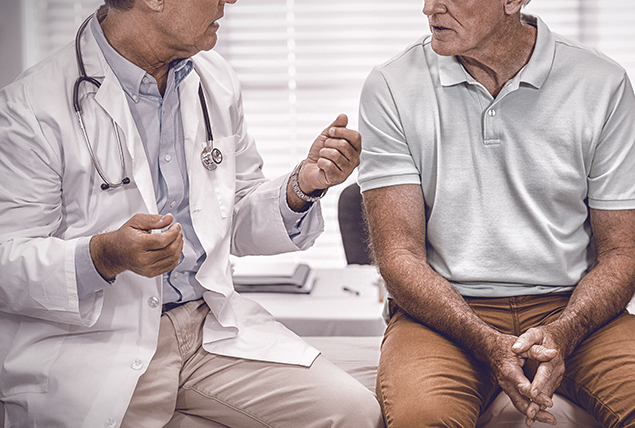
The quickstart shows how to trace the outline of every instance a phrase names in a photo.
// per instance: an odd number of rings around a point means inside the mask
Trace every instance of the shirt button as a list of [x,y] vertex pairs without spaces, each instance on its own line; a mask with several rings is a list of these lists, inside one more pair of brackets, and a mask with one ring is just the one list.
[[141,359],[140,359],[137,358],[132,361],[131,366],[133,370],[141,370],[143,367],[143,363]]
[[170,162],[172,158],[171,157],[169,154],[166,154],[164,157],[164,158],[166,162]]
[[149,79],[148,77],[144,77],[142,80],[142,82],[146,84],[149,83]]
[[494,117],[496,115],[496,111],[494,109],[490,109],[488,112],[488,115],[492,117]]
[[150,308],[156,308],[158,307],[160,303],[159,299],[155,296],[153,296],[148,299],[147,303]]
[[176,279],[177,279],[179,275],[178,272],[174,271],[173,274],[173,278]]
[[172,201],[170,204],[170,207],[173,207],[171,208],[175,207],[176,203],[176,201]]
[[113,418],[108,418],[104,423],[104,427],[107,428],[115,428],[117,425],[117,421]]

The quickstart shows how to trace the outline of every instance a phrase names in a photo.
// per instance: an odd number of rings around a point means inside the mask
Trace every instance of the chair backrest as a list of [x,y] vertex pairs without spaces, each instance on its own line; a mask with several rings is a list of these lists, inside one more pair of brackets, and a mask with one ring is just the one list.
[[363,218],[363,205],[362,196],[358,185],[354,183],[345,188],[340,195],[338,203],[338,221],[346,258],[348,264],[371,264],[368,245],[368,237]]

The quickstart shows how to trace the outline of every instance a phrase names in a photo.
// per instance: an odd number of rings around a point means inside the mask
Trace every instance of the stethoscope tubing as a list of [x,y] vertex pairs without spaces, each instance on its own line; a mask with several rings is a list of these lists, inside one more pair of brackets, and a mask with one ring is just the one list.
[[[117,125],[113,119],[111,119],[119,152],[122,174],[122,179],[118,182],[113,182],[108,179],[104,171],[98,161],[91,144],[88,135],[83,119],[83,114],[79,97],[79,90],[82,83],[86,82],[100,88],[101,84],[96,78],[87,76],[81,50],[80,39],[86,27],[95,14],[91,14],[80,26],[75,37],[75,50],[79,76],[74,83],[72,97],[74,111],[75,111],[81,132],[90,155],[92,163],[103,182],[101,185],[102,190],[117,188],[130,183],[130,179],[126,175],[126,168],[124,151]],[[214,143],[211,122],[202,86],[199,82],[198,93],[204,120],[206,131],[206,145],[201,154],[201,161],[204,167],[210,171],[214,171],[223,160],[223,156],[221,150],[214,147]]]
[[119,182],[113,182],[108,179],[97,159],[89,139],[88,134],[83,119],[83,114],[79,100],[79,89],[82,83],[87,82],[98,88],[102,85],[97,79],[86,75],[85,68],[82,57],[80,38],[83,33],[90,20],[95,14],[91,14],[81,25],[78,30],[75,40],[75,50],[79,76],[76,80],[73,87],[73,105],[83,137],[91,158],[93,164],[103,182],[101,185],[101,190],[107,190],[113,188],[117,188],[130,183],[130,179],[126,175],[126,171],[125,158],[122,144],[118,129],[117,124],[111,119],[118,147],[122,176]]

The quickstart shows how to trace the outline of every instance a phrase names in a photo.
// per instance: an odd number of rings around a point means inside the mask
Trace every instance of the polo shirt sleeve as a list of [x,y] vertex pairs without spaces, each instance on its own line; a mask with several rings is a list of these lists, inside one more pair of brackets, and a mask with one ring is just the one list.
[[359,126],[362,137],[362,148],[358,179],[362,191],[383,187],[406,184],[421,184],[420,174],[412,155],[409,146],[391,90],[380,68],[375,68],[368,77],[363,87],[360,101]]
[[588,176],[588,204],[591,209],[612,210],[635,209],[635,119],[635,98],[631,84],[625,71],[622,80],[614,92],[606,111],[606,119],[598,140]]

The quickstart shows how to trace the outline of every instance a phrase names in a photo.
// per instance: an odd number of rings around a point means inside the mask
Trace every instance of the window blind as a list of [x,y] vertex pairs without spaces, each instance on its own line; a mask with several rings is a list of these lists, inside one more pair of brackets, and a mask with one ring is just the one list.
[[[312,141],[340,112],[348,114],[351,128],[357,128],[358,99],[362,84],[372,67],[382,63],[428,32],[427,20],[422,13],[423,2],[412,0],[240,0],[235,4],[226,5],[216,50],[228,59],[238,74],[242,84],[247,122],[265,161],[265,174],[272,178],[288,172],[305,156]],[[597,48],[623,65],[633,78],[635,71],[635,3],[631,0],[534,0],[527,6],[526,11],[539,15],[554,31]],[[21,0],[25,3],[28,65],[32,65],[72,39],[81,21],[101,4],[102,0]],[[276,259],[308,262],[314,267],[340,267],[346,265],[337,222],[337,199],[344,185],[329,190],[322,203],[326,225],[325,232],[311,249],[305,252],[272,257]],[[352,176],[346,184],[356,180]]]
[[84,19],[93,12],[102,4],[103,0],[21,0],[23,4],[26,38],[26,48],[25,59],[27,67],[34,65],[74,39],[75,32]]
[[[421,13],[421,4],[408,0],[392,0],[389,4],[382,0],[242,0],[234,5],[227,5],[221,27],[217,50],[228,59],[238,74],[243,86],[246,117],[252,134],[256,137],[259,149],[265,160],[265,174],[272,178],[289,172],[297,162],[305,157],[314,138],[341,113],[348,114],[350,127],[357,129],[358,100],[362,84],[372,67],[385,61],[427,32],[427,24]],[[325,224],[325,232],[308,251],[274,258],[307,262],[316,267],[340,267],[346,264],[337,221],[337,200],[342,189],[355,180],[354,175],[344,184],[329,190],[322,202]]]

